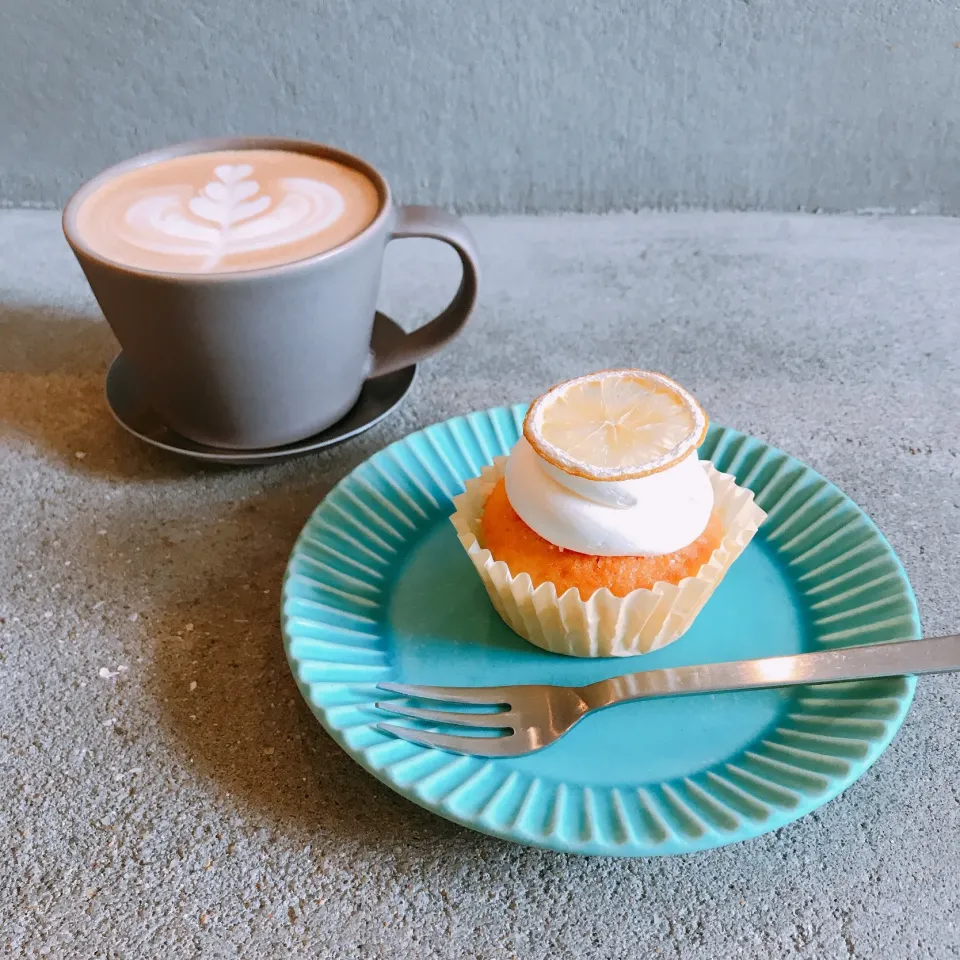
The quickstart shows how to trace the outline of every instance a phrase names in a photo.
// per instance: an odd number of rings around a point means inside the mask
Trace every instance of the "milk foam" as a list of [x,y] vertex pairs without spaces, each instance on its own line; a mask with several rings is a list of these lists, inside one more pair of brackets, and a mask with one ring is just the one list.
[[359,171],[323,158],[281,151],[253,150],[191,155],[126,172],[109,181],[82,204],[78,216],[79,231],[95,250],[132,266],[179,272],[220,272],[274,265],[323,252],[354,236],[374,218],[380,205],[375,185]]
[[303,177],[280,178],[277,185],[284,193],[276,199],[263,193],[250,165],[217,165],[213,179],[184,204],[182,187],[161,188],[133,201],[126,210],[123,220],[122,238],[139,248],[157,253],[200,258],[202,271],[215,270],[225,256],[269,249],[301,241],[330,227],[344,213],[344,197],[330,184]]

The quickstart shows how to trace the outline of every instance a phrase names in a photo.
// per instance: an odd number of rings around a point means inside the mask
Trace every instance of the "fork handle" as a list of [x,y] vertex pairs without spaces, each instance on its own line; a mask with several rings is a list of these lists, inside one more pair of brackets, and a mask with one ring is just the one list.
[[626,701],[659,697],[856,680],[872,678],[944,672],[960,670],[960,634],[928,639],[865,645],[785,656],[659,669],[622,675],[581,687],[577,690],[590,711]]

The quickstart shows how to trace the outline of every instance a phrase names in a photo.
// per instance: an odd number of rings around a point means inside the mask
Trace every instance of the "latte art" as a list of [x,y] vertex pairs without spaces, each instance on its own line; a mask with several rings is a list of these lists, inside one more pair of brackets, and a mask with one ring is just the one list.
[[214,171],[216,179],[206,184],[200,194],[192,196],[184,207],[180,191],[161,189],[132,203],[125,215],[123,237],[129,243],[152,252],[200,258],[200,271],[213,271],[226,256],[263,250],[301,241],[326,229],[340,217],[344,209],[344,199],[333,186],[307,178],[281,178],[277,184],[285,194],[275,202],[272,197],[261,193],[260,184],[250,177],[254,171],[250,165],[218,165]]
[[163,271],[200,273],[237,271],[294,261],[331,249],[360,232],[376,215],[380,203],[375,187],[360,171],[307,154],[253,150],[186,156],[120,175],[95,192],[80,208],[77,223],[85,239],[102,255],[133,266]]

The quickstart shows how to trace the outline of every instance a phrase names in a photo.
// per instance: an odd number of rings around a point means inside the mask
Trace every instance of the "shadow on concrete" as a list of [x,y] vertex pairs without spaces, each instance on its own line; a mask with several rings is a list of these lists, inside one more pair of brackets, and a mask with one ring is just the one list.
[[[279,624],[280,586],[291,546],[310,512],[333,481],[312,482],[301,464],[294,462],[285,470],[270,467],[247,472],[245,480],[259,479],[259,494],[212,503],[205,483],[196,500],[203,508],[179,517],[166,510],[161,518],[145,509],[114,513],[109,521],[112,545],[96,536],[74,546],[104,579],[100,591],[121,596],[134,577],[146,578],[150,585],[151,608],[138,613],[144,636],[142,702],[160,728],[158,739],[193,775],[216,782],[217,803],[269,828],[302,838],[303,842],[347,843],[380,850],[415,845],[431,850],[441,837],[456,836],[465,846],[498,844],[433,816],[392,792],[354,763],[322,729],[301,698],[284,654]],[[115,552],[117,543],[138,543],[134,564]]]
[[[337,451],[266,467],[212,468],[168,456],[131,438],[112,420],[103,394],[104,378],[118,346],[103,320],[42,307],[0,305],[0,435],[23,438],[68,471],[159,488],[155,496],[110,499],[99,506],[97,523],[85,523],[64,539],[65,556],[96,579],[96,595],[110,597],[121,611],[124,598],[149,593],[150,603],[137,611],[142,675],[138,705],[158,727],[158,739],[189,771],[214,782],[218,805],[303,839],[403,851],[405,856],[434,856],[438,839],[456,836],[458,849],[469,851],[506,846],[435,817],[387,789],[355,764],[325,733],[302,700],[285,659],[279,627],[279,591],[289,551],[309,513],[341,474],[382,444],[375,431]],[[110,535],[96,535],[100,524]]]
[[124,478],[162,475],[169,477],[186,476],[205,468],[150,448],[124,432],[110,414],[103,391],[106,373],[119,348],[106,322],[94,316],[67,313],[48,306],[0,305],[0,435],[26,438],[70,470]]

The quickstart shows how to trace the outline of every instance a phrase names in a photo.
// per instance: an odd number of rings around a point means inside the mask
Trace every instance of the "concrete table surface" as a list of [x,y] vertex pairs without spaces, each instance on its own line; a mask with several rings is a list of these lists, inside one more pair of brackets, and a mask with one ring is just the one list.
[[[290,546],[311,509],[339,477],[374,451],[417,427],[476,408],[523,400],[558,379],[604,366],[631,364],[667,371],[694,390],[714,419],[744,429],[796,455],[839,484],[877,520],[908,568],[928,635],[960,630],[960,221],[720,214],[474,219],[486,266],[481,307],[464,336],[441,357],[427,362],[404,409],[371,432],[333,451],[267,468],[206,469],[149,450],[117,428],[104,407],[102,379],[116,348],[50,211],[0,212],[0,809],[0,946],[15,957],[480,958],[680,957],[948,958],[960,955],[960,678],[924,678],[903,729],[879,763],[840,797],[800,822],[747,844],[682,858],[627,861],[576,858],[511,846],[437,819],[386,790],[341,753],[303,706],[284,660],[278,629],[278,588]],[[413,241],[391,248],[382,305],[397,318],[418,322],[451,293],[453,267],[444,249]]]

